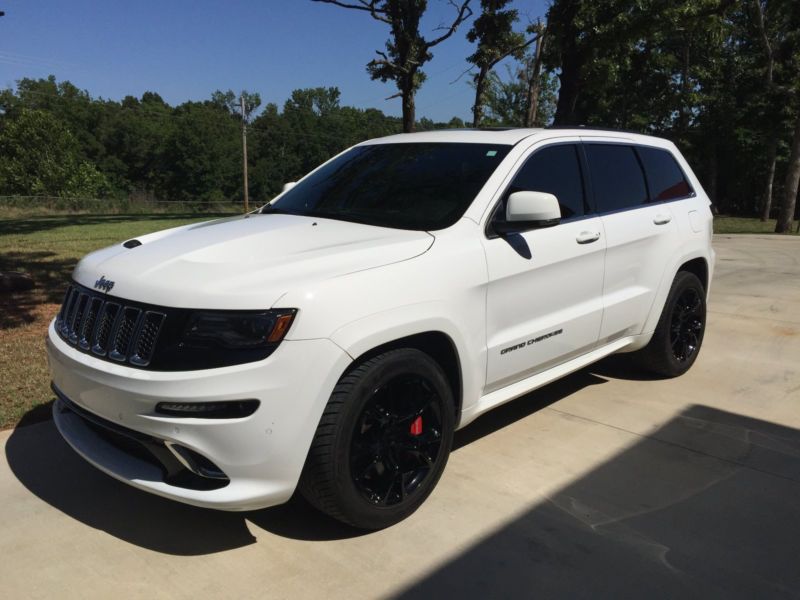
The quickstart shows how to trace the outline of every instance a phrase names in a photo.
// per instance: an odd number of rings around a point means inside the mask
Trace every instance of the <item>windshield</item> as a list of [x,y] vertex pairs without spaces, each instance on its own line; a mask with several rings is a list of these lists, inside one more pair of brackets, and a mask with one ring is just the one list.
[[421,230],[435,230],[450,226],[461,217],[489,177],[511,148],[507,145],[452,143],[401,143],[359,146],[348,151],[304,179],[273,203],[263,208],[262,213],[277,212],[351,221],[386,227]]

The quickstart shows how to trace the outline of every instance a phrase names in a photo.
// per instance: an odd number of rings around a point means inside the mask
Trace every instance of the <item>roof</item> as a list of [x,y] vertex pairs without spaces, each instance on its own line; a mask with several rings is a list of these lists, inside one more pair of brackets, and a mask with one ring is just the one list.
[[644,142],[658,139],[651,136],[615,130],[599,129],[578,127],[574,128],[496,128],[474,129],[448,129],[393,135],[366,141],[364,144],[409,143],[474,143],[514,145],[526,138],[533,136],[560,137],[573,136],[598,136]]

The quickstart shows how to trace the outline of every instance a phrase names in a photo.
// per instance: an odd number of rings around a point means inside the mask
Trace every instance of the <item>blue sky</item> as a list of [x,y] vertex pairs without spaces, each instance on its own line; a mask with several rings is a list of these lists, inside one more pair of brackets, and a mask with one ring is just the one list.
[[[369,80],[364,66],[387,39],[388,26],[371,19],[367,13],[301,0],[224,1],[148,0],[60,1],[0,0],[0,9],[7,13],[0,20],[0,87],[11,87],[22,77],[45,77],[51,73],[97,96],[114,99],[156,90],[171,104],[208,98],[214,89],[260,91],[263,101],[282,104],[294,88],[338,85],[343,103],[363,108],[376,107],[391,115],[400,115],[400,100],[383,100],[395,91],[391,85]],[[439,120],[469,116],[472,92],[465,77],[451,84],[466,67],[465,57],[473,50],[465,38],[469,23],[432,51],[435,58],[424,67],[429,79],[417,95],[417,115]],[[422,28],[427,33],[452,18],[453,8],[444,0],[429,0],[429,10]],[[525,20],[543,15],[546,0],[518,0],[514,3]]]

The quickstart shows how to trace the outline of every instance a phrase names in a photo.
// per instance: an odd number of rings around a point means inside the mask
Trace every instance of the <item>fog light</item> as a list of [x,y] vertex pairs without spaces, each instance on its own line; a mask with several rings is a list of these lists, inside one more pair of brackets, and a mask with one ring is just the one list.
[[247,417],[255,412],[260,404],[259,400],[253,399],[243,400],[208,402],[162,402],[157,404],[155,408],[156,413],[177,417],[217,419],[230,419]]

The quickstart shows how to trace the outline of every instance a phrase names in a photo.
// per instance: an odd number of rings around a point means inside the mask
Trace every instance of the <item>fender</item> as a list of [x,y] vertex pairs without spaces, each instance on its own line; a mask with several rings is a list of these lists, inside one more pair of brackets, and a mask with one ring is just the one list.
[[705,259],[708,271],[708,279],[706,292],[707,296],[710,290],[710,283],[713,271],[713,256],[699,248],[695,248],[680,255],[671,262],[662,279],[652,305],[649,315],[642,332],[635,343],[628,347],[625,351],[634,351],[647,345],[652,337],[663,310],[668,295],[675,277],[681,265],[698,258]]
[[477,403],[485,383],[486,363],[486,348],[481,330],[476,328],[473,335],[464,337],[463,328],[444,316],[449,312],[445,303],[433,301],[397,307],[353,321],[341,327],[331,334],[330,339],[354,359],[379,346],[413,335],[432,332],[442,333],[449,338],[455,349],[461,372],[462,400],[461,405],[462,413]]

